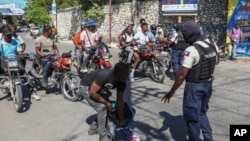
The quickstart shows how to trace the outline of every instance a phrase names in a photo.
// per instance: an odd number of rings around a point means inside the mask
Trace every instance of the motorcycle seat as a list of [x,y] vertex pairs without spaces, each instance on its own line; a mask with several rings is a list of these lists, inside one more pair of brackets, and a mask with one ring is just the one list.
[[62,58],[67,57],[71,57],[71,52],[67,52],[69,53],[63,53],[61,56]]

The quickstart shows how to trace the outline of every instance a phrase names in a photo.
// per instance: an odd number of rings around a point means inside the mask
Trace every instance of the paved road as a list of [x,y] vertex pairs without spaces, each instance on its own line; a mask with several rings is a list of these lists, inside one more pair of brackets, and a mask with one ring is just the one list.
[[[39,95],[42,97],[42,101],[26,101],[27,109],[24,113],[15,113],[12,102],[7,101],[2,93],[0,93],[0,141],[98,141],[98,136],[87,136],[88,125],[93,118],[94,111],[87,105],[85,101],[77,102],[70,102],[65,100],[58,91],[52,90],[47,92],[43,91],[39,91]],[[153,82],[147,78],[138,78],[131,84],[127,94],[130,94],[130,99],[137,112],[133,126],[137,134],[139,134],[141,141],[186,141],[187,131],[185,123],[183,119],[182,111],[183,85],[171,100],[170,104],[164,104],[160,102],[161,97],[169,90],[173,82],[166,78],[164,84],[160,84]],[[210,102],[210,110],[208,114],[213,128],[215,141],[229,141],[229,124],[250,124],[250,97],[249,93],[250,85],[250,75],[249,71],[250,67],[250,60],[238,60],[234,62],[230,61],[222,62],[216,69],[215,75],[216,79],[214,83],[214,92]],[[28,45],[27,52],[34,51],[34,40],[27,35],[23,35],[24,39]],[[61,53],[69,50],[73,50],[73,45],[69,43],[57,43]],[[117,54],[119,50],[114,48],[110,50],[114,55],[112,62],[118,61]]]

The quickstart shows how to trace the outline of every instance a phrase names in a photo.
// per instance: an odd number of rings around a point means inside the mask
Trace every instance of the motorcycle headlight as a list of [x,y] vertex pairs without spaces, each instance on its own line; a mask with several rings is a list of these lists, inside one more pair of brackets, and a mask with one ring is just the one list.
[[109,54],[108,53],[104,53],[102,56],[103,59],[109,59]]
[[13,68],[18,67],[18,65],[17,60],[8,60],[8,66],[9,68]]
[[70,64],[69,65],[75,62],[75,59],[71,58],[67,58],[66,60],[66,64]]

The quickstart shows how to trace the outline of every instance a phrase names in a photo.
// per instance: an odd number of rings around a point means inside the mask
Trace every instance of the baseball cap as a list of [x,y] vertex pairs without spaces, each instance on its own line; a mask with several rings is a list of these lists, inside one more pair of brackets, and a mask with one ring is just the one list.
[[11,30],[7,28],[4,28],[2,31],[3,34],[6,35],[12,35],[13,34]]
[[88,20],[87,22],[87,26],[96,26],[95,21],[93,20]]

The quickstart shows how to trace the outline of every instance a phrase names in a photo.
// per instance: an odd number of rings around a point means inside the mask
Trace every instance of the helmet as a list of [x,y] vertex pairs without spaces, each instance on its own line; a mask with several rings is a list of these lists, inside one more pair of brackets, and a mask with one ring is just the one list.
[[81,27],[86,27],[86,23],[84,22],[82,22],[81,25]]
[[92,26],[96,26],[95,21],[93,20],[88,20],[86,24],[86,26],[89,26],[87,27]]
[[151,32],[152,31],[156,31],[157,30],[157,26],[154,24],[153,23],[150,27]]
[[177,32],[181,30],[182,26],[182,24],[178,23],[176,23],[176,25],[175,23],[173,27]]

